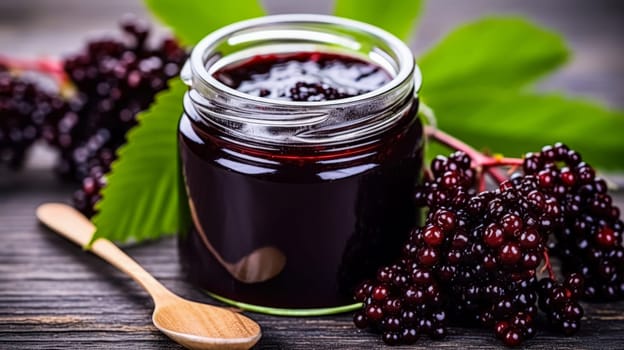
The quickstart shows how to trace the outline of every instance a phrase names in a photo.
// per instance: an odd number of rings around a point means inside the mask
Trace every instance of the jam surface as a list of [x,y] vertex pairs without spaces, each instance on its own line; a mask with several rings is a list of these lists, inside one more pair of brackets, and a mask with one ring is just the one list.
[[[206,290],[233,300],[263,306],[286,308],[321,308],[345,305],[353,302],[351,296],[355,284],[373,275],[377,267],[392,260],[415,223],[417,211],[412,193],[421,173],[423,152],[422,126],[416,115],[419,100],[407,101],[408,108],[391,128],[365,140],[333,146],[287,146],[253,147],[204,121],[188,102],[179,126],[179,143],[184,184],[188,193],[195,224],[186,234],[180,235],[179,242],[181,261],[191,281]],[[372,90],[389,81],[390,77],[378,67],[354,59],[334,55],[302,53],[288,56],[261,56],[217,73],[218,80],[247,93],[278,99],[313,101],[335,98],[334,90],[341,94],[357,94]],[[269,279],[250,282],[236,275],[242,261],[257,259],[264,261],[254,269],[271,268],[272,262],[255,254],[263,251],[278,255],[279,271]],[[296,86],[301,80],[308,84],[321,84],[322,92]]]
[[213,75],[216,79],[228,86],[244,93],[265,98],[307,102],[333,100],[360,95],[374,90],[388,83],[393,78],[383,68],[368,62],[353,57],[327,53],[311,52],[302,52],[298,53],[274,55],[263,55],[255,56],[250,59],[220,69]]

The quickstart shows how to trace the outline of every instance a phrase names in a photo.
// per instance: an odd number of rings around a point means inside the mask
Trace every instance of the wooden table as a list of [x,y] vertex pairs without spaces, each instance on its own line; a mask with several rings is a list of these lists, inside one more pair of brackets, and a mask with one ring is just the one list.
[[[68,200],[74,186],[60,184],[46,167],[50,164],[47,154],[35,156],[28,169],[17,174],[0,171],[0,349],[86,349],[180,349],[151,325],[151,300],[134,282],[104,262],[40,226],[34,217],[35,206],[43,202]],[[621,40],[624,7],[620,0],[549,0],[515,1],[477,0],[471,1],[431,0],[414,48],[419,52],[461,21],[497,11],[520,12],[565,33],[576,52],[577,60],[542,86],[565,89],[602,99],[614,106],[624,107],[624,47]],[[139,3],[120,0],[87,3],[77,0],[5,2],[0,3],[0,53],[28,56],[44,53],[55,55],[75,51],[85,31],[111,29],[118,16],[127,10],[142,13]],[[374,348],[384,346],[378,337],[356,330],[351,323],[351,315],[305,318],[288,318],[249,314],[263,326],[264,335],[257,348],[275,349],[346,348]],[[624,349],[624,302],[605,304],[584,304],[586,313],[581,331],[577,336],[566,338],[548,331],[540,331],[536,339],[526,342],[529,349]],[[186,298],[211,303],[215,302],[185,281],[180,270],[173,237],[124,249],[169,288]],[[422,338],[415,347],[428,347],[477,349],[500,348],[500,343],[487,331],[451,327],[447,339],[439,343]],[[322,11],[330,8],[329,1],[307,2],[298,7],[285,0],[268,1],[272,12]],[[624,208],[624,192],[615,194],[620,208]],[[622,176],[615,179],[622,184]]]
[[[67,201],[73,186],[59,186],[59,182],[47,171],[27,171],[20,174],[0,174],[0,262],[0,349],[62,348],[85,349],[137,349],[180,348],[159,333],[151,323],[152,304],[148,296],[130,279],[106,263],[38,224],[34,216],[35,209],[39,203],[54,201]],[[358,348],[381,347],[382,343],[376,336],[354,329],[350,314],[334,316],[303,318],[276,317],[257,314],[250,314],[263,328],[263,337],[257,347],[263,349]],[[584,304],[586,314],[581,331],[577,336],[566,338],[548,331],[540,331],[536,339],[526,342],[531,349],[567,348],[572,349],[624,349],[624,302],[604,304]],[[169,238],[124,249],[174,292],[193,300],[210,303],[217,303],[184,281],[177,257],[175,238]],[[443,342],[433,342],[425,338],[416,344],[421,347],[463,348],[470,349],[499,348],[499,342],[487,331],[451,327],[449,336]],[[624,208],[624,193],[619,192],[615,200]]]

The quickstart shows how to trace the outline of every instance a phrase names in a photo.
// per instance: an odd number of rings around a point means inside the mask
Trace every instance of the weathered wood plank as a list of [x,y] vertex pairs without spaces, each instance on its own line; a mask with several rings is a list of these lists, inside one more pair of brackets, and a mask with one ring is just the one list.
[[[64,201],[71,192],[70,186],[59,186],[53,176],[34,171],[27,171],[21,178],[36,179],[35,188],[29,187],[3,193],[0,201],[0,349],[37,348],[45,349],[62,347],[104,349],[122,349],[126,348],[147,349],[156,348],[175,349],[179,348],[156,330],[150,323],[152,303],[147,296],[132,280],[99,259],[77,247],[38,224],[33,216],[34,210],[39,203],[46,201]],[[357,348],[376,348],[384,346],[376,336],[354,329],[349,315],[308,318],[285,318],[251,314],[263,326],[264,336],[257,347],[262,349]],[[572,349],[623,348],[624,316],[624,302],[607,304],[585,304],[586,314],[581,332],[576,337],[566,338],[547,330],[541,331],[537,338],[525,344],[532,349]],[[188,298],[204,302],[214,301],[186,282],[179,267],[175,239],[170,238],[137,246],[128,246],[125,250],[174,291]],[[451,327],[449,336],[444,342],[433,342],[427,339],[420,340],[415,348],[436,347],[446,349],[462,348],[471,349],[499,348],[500,344],[488,331]],[[624,201],[624,193],[616,194],[616,200],[621,206]]]

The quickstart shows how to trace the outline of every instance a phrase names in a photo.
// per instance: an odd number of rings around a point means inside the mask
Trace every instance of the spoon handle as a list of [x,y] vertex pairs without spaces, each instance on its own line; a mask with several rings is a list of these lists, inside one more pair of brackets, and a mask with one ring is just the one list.
[[[89,243],[96,229],[94,225],[83,215],[73,208],[67,205],[58,203],[48,203],[40,205],[37,209],[36,214],[40,221],[53,230],[77,244],[84,247]],[[130,276],[146,290],[151,295],[155,302],[159,299],[164,301],[165,297],[170,297],[174,295],[168,290],[150,274],[131,258],[110,241],[103,238],[98,238],[91,246],[90,251],[108,262]]]

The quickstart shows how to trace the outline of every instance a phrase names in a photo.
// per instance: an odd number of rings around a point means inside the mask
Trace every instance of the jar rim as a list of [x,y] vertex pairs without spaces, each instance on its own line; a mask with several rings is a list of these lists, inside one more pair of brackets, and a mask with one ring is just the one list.
[[[194,87],[195,83],[225,92],[233,97],[259,103],[293,107],[308,107],[321,106],[334,108],[375,97],[393,90],[403,84],[408,77],[413,76],[415,94],[419,91],[422,84],[422,76],[411,51],[405,43],[392,34],[378,27],[365,23],[349,19],[334,16],[311,14],[283,14],[255,18],[234,23],[221,28],[204,37],[194,48],[185,68],[180,75],[187,85]],[[363,94],[341,99],[321,101],[297,101],[281,100],[251,95],[237,90],[222,83],[211,74],[206,66],[205,57],[213,45],[233,36],[236,33],[247,29],[264,26],[289,23],[294,24],[314,24],[342,26],[372,35],[386,43],[396,56],[397,60],[398,71],[393,76],[391,81],[376,89]]]

